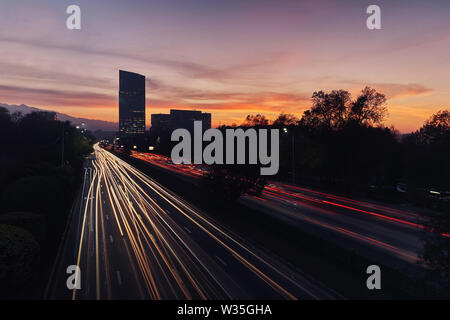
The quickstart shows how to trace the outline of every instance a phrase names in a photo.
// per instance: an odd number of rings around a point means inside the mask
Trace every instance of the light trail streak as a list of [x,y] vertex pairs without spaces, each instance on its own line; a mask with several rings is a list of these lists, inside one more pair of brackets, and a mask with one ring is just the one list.
[[[419,219],[421,216],[416,213],[375,204],[351,199],[297,186],[283,183],[275,183],[271,182],[270,186],[266,186],[265,191],[270,190],[273,192],[286,195],[292,197],[314,202],[318,204],[326,203],[362,213],[367,213],[373,216],[384,219],[387,221],[400,223],[421,229],[423,229],[424,225],[393,217],[386,215],[389,213],[411,219]],[[184,165],[185,166],[175,165],[170,162],[170,158],[155,154],[137,152],[133,151],[132,153],[132,157],[142,160],[171,171],[197,178],[201,177],[203,174],[200,167]],[[364,207],[368,207],[383,211],[383,214],[372,214],[372,212],[328,201],[315,199],[306,195],[300,195],[295,192],[289,191],[287,190],[292,189],[321,196],[338,201]],[[255,198],[264,201],[268,201],[260,197],[255,196]],[[445,234],[441,234],[444,236],[449,236]]]
[[[232,262],[214,259],[217,255],[208,253],[191,237],[199,232],[208,237],[212,247],[216,246],[230,253],[230,258],[236,259],[233,262],[257,278],[273,292],[286,299],[297,299],[291,291],[292,286],[314,298],[319,298],[311,290],[299,284],[293,279],[212,222],[205,218],[203,214],[188,205],[182,199],[168,191],[143,173],[106,151],[95,145],[95,159],[92,163],[92,177],[83,206],[82,225],[77,257],[77,265],[82,265],[84,270],[89,270],[91,264],[89,252],[93,252],[96,258],[92,265],[95,270],[95,299],[112,298],[109,265],[112,258],[107,249],[106,230],[111,240],[111,233],[118,232],[121,237],[110,243],[109,247],[121,248],[128,258],[130,266],[125,270],[121,263],[121,287],[131,285],[127,272],[132,274],[139,288],[142,284],[145,291],[140,291],[143,298],[160,299],[174,298],[185,299],[232,298],[243,294],[240,288],[222,268],[226,267]],[[114,219],[104,219],[104,210],[112,211]],[[176,221],[187,218],[188,224]],[[74,289],[72,299],[78,298]],[[89,241],[92,232],[94,241]],[[106,290],[101,286],[106,282]],[[270,271],[263,271],[262,266]],[[89,290],[89,283],[84,286]],[[285,288],[288,283],[291,289]]]
[[[275,271],[279,272],[276,268],[249,250],[241,244],[214,225],[192,209],[187,206],[179,199],[170,194],[163,188],[141,173],[121,160],[126,167],[127,167],[137,175],[141,177],[143,183],[147,185],[185,216],[219,243],[229,251],[258,276],[270,285],[281,294],[287,298],[291,299],[295,299],[294,296],[265,275],[264,273],[250,263],[229,246],[226,244],[189,215],[177,205],[173,202],[176,202],[192,213],[196,217],[198,218],[223,236],[230,240],[237,245]],[[288,280],[293,281],[281,273],[279,274]],[[173,199],[169,199],[167,196],[171,197]],[[308,289],[301,288],[306,291]],[[158,187],[161,190],[157,190]]]
[[[91,195],[92,190],[94,183],[94,179],[91,178],[91,181],[89,189],[87,196],[83,218],[81,234],[78,249],[77,261],[76,266],[80,266],[81,253],[82,251],[83,246],[85,229],[86,225],[86,221],[88,206],[89,198]],[[73,290],[72,300],[75,300],[77,291],[75,287]],[[94,177],[95,179],[95,174]]]
[[[364,242],[387,252],[392,252],[408,261],[417,261],[417,257],[412,252],[421,251],[418,232],[422,230],[433,231],[425,226],[425,219],[418,213],[369,202],[352,199],[281,182],[269,182],[261,196],[250,197],[260,202],[260,206],[280,207],[280,201],[284,202],[293,216],[304,217],[302,208],[309,207],[308,215],[318,215],[317,219],[311,216],[309,221],[317,226],[343,234],[355,240]],[[132,152],[133,157],[170,171],[190,177],[195,181],[203,175],[204,168],[200,166],[174,165],[169,158],[156,154]],[[124,163],[122,165],[135,175],[140,177],[149,187],[153,187],[168,198],[172,205],[176,204],[180,213],[199,222],[203,225],[212,230],[214,235],[221,233],[210,227],[193,213],[179,203],[176,197],[172,197],[170,193],[164,193],[164,189],[156,183],[147,181],[147,177],[137,172],[128,164]],[[441,233],[442,236],[449,237],[448,233]],[[323,223],[323,221],[334,221],[331,223]]]
[[[339,233],[344,234],[353,238],[384,249],[392,252],[400,256],[404,257],[407,261],[415,263],[418,259],[418,258],[409,252],[404,251],[397,247],[384,242],[373,238],[368,236],[362,235],[356,232],[354,232],[345,228],[329,224],[307,216],[302,214],[298,217],[313,224]],[[274,194],[275,197],[279,195]]]

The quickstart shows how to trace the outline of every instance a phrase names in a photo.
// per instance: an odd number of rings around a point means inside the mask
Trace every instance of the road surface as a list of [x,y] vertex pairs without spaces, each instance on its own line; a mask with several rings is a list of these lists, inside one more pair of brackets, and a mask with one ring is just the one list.
[[[130,165],[96,145],[94,157],[86,162],[84,169],[84,181],[79,199],[74,207],[71,220],[53,272],[47,298],[54,299],[333,299],[342,297],[299,271],[283,265],[278,258],[264,253],[255,246],[226,230],[188,203]],[[66,283],[70,274],[66,272],[69,265],[80,266],[80,289],[69,290]]]
[[[368,258],[397,269],[420,272],[422,267],[417,264],[419,256],[423,249],[421,237],[423,230],[423,217],[414,209],[397,206],[357,200],[326,193],[286,183],[270,181],[259,197],[252,196],[240,197],[239,202],[244,205],[265,213],[270,216],[284,221],[316,236],[337,244],[348,250],[352,250]],[[169,171],[195,184],[203,175],[203,166],[185,165],[175,165],[171,163],[170,159],[156,154],[135,152],[132,156]]]

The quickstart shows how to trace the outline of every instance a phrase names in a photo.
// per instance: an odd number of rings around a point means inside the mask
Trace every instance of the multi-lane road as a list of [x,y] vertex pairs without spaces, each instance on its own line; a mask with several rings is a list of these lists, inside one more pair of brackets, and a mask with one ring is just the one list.
[[[84,180],[80,196],[74,208],[48,289],[48,298],[55,299],[333,299],[342,297],[315,280],[294,269],[283,264],[280,259],[259,249],[256,245],[236,235],[213,221],[206,215],[132,166],[96,145],[94,156],[87,160],[84,169]],[[68,289],[67,280],[71,274],[66,272],[70,265],[78,266],[80,271],[80,289]]]
[[348,250],[353,250],[379,264],[388,265],[394,268],[419,271],[421,267],[417,263],[423,247],[421,236],[423,231],[422,216],[416,213],[399,208],[395,208],[375,203],[355,200],[289,184],[273,182],[266,186],[260,197],[245,197],[240,201],[267,214],[285,220],[306,232],[310,232],[323,239],[343,247]]
[[[251,196],[241,197],[239,203],[296,226],[303,231],[338,245],[348,250],[352,250],[363,256],[381,264],[411,272],[421,272],[422,267],[417,264],[423,248],[421,237],[424,230],[423,215],[418,213],[416,209],[409,207],[389,205],[366,201],[357,200],[318,191],[286,183],[270,181],[259,197]],[[169,159],[155,154],[133,152],[132,156],[169,171],[195,184],[202,177],[204,169],[200,166],[186,165],[173,165]]]

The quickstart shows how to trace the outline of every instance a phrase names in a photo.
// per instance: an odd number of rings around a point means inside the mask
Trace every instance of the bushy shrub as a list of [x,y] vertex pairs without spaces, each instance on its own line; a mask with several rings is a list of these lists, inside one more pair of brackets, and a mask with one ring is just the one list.
[[0,224],[0,296],[4,296],[9,297],[11,292],[18,292],[36,273],[39,262],[40,250],[39,245],[31,233],[22,228],[8,225]]
[[20,179],[10,184],[6,190],[4,190],[2,198],[2,208],[4,213],[12,210],[17,211],[32,211],[41,214],[48,215],[57,212],[66,207],[66,197],[64,185],[56,178],[44,176],[33,176]]
[[0,224],[4,224],[19,227],[24,229],[31,233],[39,243],[41,246],[45,239],[45,235],[46,229],[44,216],[29,212],[10,212],[8,213],[0,214]]

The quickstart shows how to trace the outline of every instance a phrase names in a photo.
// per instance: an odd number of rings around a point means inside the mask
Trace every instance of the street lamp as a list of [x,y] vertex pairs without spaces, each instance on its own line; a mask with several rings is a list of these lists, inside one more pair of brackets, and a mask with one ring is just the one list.
[[[295,184],[295,137],[294,133],[291,132],[291,143],[292,165],[292,183]],[[288,130],[285,126],[283,129],[284,134],[285,133],[288,134]]]

